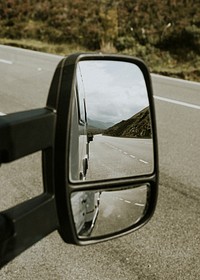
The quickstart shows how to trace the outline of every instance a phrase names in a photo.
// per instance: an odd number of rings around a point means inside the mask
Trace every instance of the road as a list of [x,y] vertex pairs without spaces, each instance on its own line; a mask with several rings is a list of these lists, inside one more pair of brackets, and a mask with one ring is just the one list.
[[[199,83],[194,83],[152,75],[157,118],[160,161],[160,188],[158,205],[153,218],[146,226],[136,232],[121,238],[103,243],[85,247],[80,247],[64,244],[56,231],[20,255],[0,271],[0,279],[35,279],[107,279],[128,279],[132,280],[147,279],[153,280],[168,279],[200,279],[200,186],[199,179],[200,147],[199,143],[200,135],[199,127],[200,87]],[[12,48],[0,47],[0,101],[0,112],[6,113],[40,107],[45,104],[52,75],[60,57],[31,52]],[[0,170],[1,185],[0,192],[0,204],[1,210],[32,197],[42,191],[40,156],[38,153],[11,164],[2,166]]]
[[87,178],[90,179],[104,179],[122,177],[134,175],[139,175],[147,173],[151,173],[153,168],[153,154],[152,139],[138,139],[132,138],[114,137],[99,135],[95,135],[93,140],[90,144],[89,170]]
[[189,193],[193,190],[199,189],[199,180],[200,152],[199,139],[200,135],[199,126],[200,100],[200,84],[167,78],[162,78],[158,79],[158,77],[154,75],[153,80],[155,96],[158,127],[160,162],[160,168],[162,173],[176,181],[184,185],[184,189],[189,187]]
[[91,234],[93,236],[100,236],[127,228],[135,223],[141,219],[143,215],[145,209],[147,198],[147,186],[146,185],[136,188],[117,191],[111,192],[102,192],[100,196],[99,212],[97,218],[94,228]]

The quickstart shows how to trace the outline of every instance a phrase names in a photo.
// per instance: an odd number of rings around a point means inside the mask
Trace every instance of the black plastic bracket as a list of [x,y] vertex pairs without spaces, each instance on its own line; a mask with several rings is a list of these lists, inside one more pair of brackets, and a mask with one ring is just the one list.
[[54,137],[56,115],[50,110],[46,108],[42,108],[28,111],[20,112],[10,114],[0,117],[0,163],[4,163],[13,161],[22,157],[47,148],[53,145]]

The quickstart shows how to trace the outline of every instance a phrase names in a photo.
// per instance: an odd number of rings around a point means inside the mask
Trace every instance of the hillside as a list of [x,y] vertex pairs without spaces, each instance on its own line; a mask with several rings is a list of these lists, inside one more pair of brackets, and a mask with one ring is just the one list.
[[23,0],[0,0],[0,43],[24,47],[61,54],[67,54],[70,52],[81,50],[87,51],[118,52],[138,56],[146,61],[151,71],[162,74],[200,81],[200,9],[199,0],[138,0],[134,1],[130,0],[104,0],[100,1],[92,0]]
[[88,122],[88,126],[87,128],[88,134],[94,135],[97,134],[101,134],[105,131],[104,130],[113,125],[113,123],[109,122],[104,122],[95,120],[91,120],[89,117]]
[[111,122],[104,122],[90,119],[89,117],[88,119],[88,124],[91,128],[92,127],[99,129],[103,129],[104,130],[108,128],[114,124]]
[[149,108],[147,107],[133,116],[127,120],[124,120],[118,123],[104,131],[104,135],[111,136],[123,137],[140,138],[150,138],[151,136],[151,128],[149,114]]

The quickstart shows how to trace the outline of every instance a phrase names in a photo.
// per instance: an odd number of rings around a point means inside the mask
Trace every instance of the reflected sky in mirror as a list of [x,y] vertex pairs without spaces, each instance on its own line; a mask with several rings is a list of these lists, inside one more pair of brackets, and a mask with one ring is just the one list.
[[113,62],[112,61],[101,61],[82,61],[78,63],[77,77],[79,80],[79,85],[83,83],[87,105],[87,111],[88,119],[106,122],[110,122],[114,124],[118,122],[129,118],[149,105],[144,77],[137,65],[118,61]]

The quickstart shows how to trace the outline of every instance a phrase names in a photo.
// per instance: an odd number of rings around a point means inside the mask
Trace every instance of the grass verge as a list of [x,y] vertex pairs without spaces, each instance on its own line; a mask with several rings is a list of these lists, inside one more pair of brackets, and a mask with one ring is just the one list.
[[[161,51],[157,49],[153,48],[147,48],[143,47],[143,48],[130,49],[123,52],[124,54],[136,56],[144,60],[147,64],[151,72],[167,76],[179,78],[193,81],[200,82],[200,56],[196,56],[194,55],[185,59],[181,59],[173,55],[166,51]],[[74,44],[52,44],[35,40],[28,40],[26,39],[16,40],[0,38],[0,44],[6,45],[43,52],[61,55],[65,56],[77,52],[91,52],[91,51],[81,46]],[[109,50],[108,48],[107,52],[117,52],[113,49]],[[95,51],[99,53],[99,50]]]

